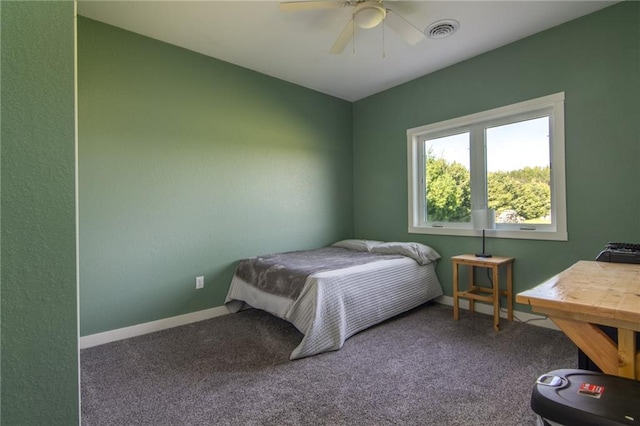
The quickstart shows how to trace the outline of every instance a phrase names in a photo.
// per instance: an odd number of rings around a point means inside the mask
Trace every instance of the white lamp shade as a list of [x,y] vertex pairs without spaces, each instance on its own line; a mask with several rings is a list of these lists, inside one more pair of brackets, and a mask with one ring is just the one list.
[[484,229],[493,229],[495,226],[495,210],[487,208],[485,209],[480,209],[472,210],[472,224],[474,228],[479,230]]

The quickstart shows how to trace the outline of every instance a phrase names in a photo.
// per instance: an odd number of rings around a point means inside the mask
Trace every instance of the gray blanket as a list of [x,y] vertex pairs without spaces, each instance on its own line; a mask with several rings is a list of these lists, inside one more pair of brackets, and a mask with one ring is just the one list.
[[235,272],[238,277],[261,290],[275,295],[282,296],[295,300],[300,294],[309,275],[319,272],[341,269],[386,259],[395,259],[400,258],[404,256],[355,251],[336,247],[327,247],[319,249],[281,253],[250,258],[240,261]]

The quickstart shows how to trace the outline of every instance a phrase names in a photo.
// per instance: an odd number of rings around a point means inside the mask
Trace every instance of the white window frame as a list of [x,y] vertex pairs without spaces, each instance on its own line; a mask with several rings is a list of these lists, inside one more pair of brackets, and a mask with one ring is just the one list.
[[408,233],[468,236],[477,236],[482,232],[473,228],[471,223],[428,223],[424,217],[425,205],[425,191],[424,140],[430,139],[471,130],[471,160],[471,195],[472,209],[486,207],[486,193],[485,128],[548,115],[550,128],[551,202],[551,210],[552,224],[525,225],[521,224],[496,224],[495,229],[486,230],[487,237],[568,241],[566,211],[564,104],[565,96],[564,91],[535,99],[407,130],[408,186]]

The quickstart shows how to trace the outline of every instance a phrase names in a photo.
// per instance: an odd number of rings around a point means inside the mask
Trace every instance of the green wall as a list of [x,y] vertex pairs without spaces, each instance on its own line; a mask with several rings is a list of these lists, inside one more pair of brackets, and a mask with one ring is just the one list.
[[74,48],[74,6],[72,2],[3,2],[0,6],[1,22],[1,164],[1,350],[1,422],[7,425],[72,425],[78,423],[78,376],[75,187]]
[[[80,316],[81,336],[202,310],[223,305],[236,261],[244,257],[272,252],[319,247],[353,234],[352,131],[351,103],[328,96],[174,46],[81,17],[78,24],[80,283]],[[195,276],[205,275],[205,289],[195,290]]]
[[452,295],[451,255],[477,252],[481,245],[479,238],[407,234],[407,170],[406,129],[514,103],[558,92],[565,91],[567,201],[569,242],[502,239],[488,239],[487,250],[494,254],[514,256],[514,289],[519,292],[529,288],[557,273],[579,259],[593,259],[608,241],[640,242],[640,101],[640,2],[624,2],[495,50],[354,103],[354,204],[356,236],[387,240],[412,240],[430,244],[444,256],[437,269],[446,293]]
[[[235,260],[256,253],[319,246],[345,236],[421,241],[433,245],[445,256],[438,271],[450,295],[450,255],[478,250],[478,239],[407,234],[406,161],[405,129],[565,90],[569,241],[489,240],[491,252],[516,256],[516,290],[527,289],[580,258],[592,258],[607,240],[639,241],[640,117],[640,3],[625,2],[363,100],[351,104],[177,48],[80,18],[79,60],[80,132],[80,229],[81,318],[87,334],[221,305]],[[1,29],[1,119],[0,126],[1,246],[1,417],[4,424],[78,424],[78,403],[73,72],[73,2],[0,2]],[[194,276],[206,275],[207,289],[195,292]]]

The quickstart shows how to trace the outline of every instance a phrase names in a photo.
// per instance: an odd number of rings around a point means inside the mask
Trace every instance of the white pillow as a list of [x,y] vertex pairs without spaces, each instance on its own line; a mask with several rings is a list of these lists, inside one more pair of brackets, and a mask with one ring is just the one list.
[[387,242],[375,245],[370,251],[375,253],[394,254],[400,254],[411,258],[417,261],[421,265],[426,265],[441,258],[437,251],[430,247],[416,242]]
[[332,246],[344,248],[356,251],[362,251],[369,252],[374,247],[382,243],[381,241],[358,239],[346,239],[332,244]]

